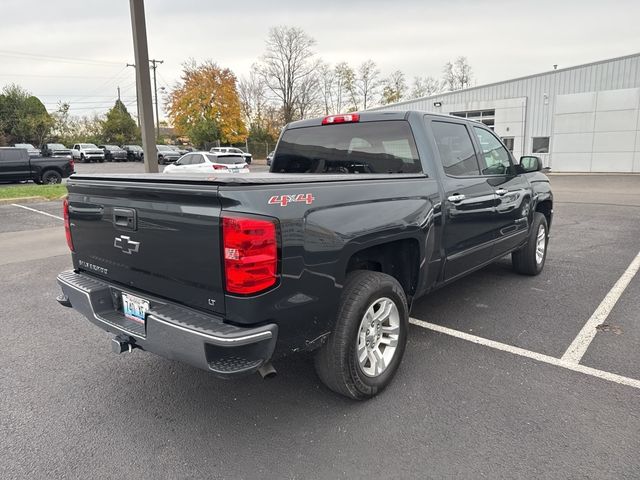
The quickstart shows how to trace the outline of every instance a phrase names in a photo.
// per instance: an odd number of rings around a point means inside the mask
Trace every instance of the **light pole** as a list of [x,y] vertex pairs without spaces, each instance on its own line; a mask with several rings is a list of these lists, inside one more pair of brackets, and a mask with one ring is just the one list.
[[130,0],[130,7],[134,49],[136,70],[136,83],[138,95],[138,104],[144,155],[145,172],[158,173],[157,148],[154,139],[154,131],[153,108],[151,93],[150,77],[148,52],[144,5],[144,0]]
[[156,137],[159,142],[160,137],[159,114],[158,108],[157,85],[156,74],[157,64],[162,64],[163,60],[150,59],[149,61],[152,65],[153,73],[154,91],[155,97],[155,104],[156,122],[157,128]]

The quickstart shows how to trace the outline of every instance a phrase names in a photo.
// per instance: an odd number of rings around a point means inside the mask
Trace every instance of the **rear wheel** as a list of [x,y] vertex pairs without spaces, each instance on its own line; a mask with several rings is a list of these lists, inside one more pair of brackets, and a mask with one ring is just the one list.
[[54,170],[48,170],[43,173],[42,176],[41,182],[44,184],[50,184],[48,185],[56,184],[60,184],[62,181],[62,177],[60,173]]
[[543,270],[546,259],[548,240],[548,227],[546,218],[541,212],[535,212],[534,214],[529,237],[525,246],[519,250],[512,253],[512,264],[515,271],[521,274],[530,275],[537,275]]
[[408,325],[408,307],[405,293],[396,279],[383,273],[368,271],[355,271],[349,275],[342,292],[338,315],[332,334],[316,355],[315,362],[317,372],[321,380],[333,391],[356,400],[363,400],[374,396],[381,391],[390,383],[398,368],[405,350]]

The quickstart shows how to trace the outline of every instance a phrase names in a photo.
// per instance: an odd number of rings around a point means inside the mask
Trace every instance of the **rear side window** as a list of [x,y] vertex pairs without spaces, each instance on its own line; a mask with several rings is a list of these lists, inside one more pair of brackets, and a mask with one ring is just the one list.
[[317,126],[293,129],[285,131],[278,145],[273,162],[272,171],[282,173],[371,173],[375,174],[396,173],[418,173],[422,171],[414,139],[408,121],[381,121],[377,122],[349,123]]
[[218,156],[218,155],[207,154],[208,160],[213,163],[224,164],[241,164],[246,163],[242,157],[235,155],[222,155]]
[[446,122],[434,121],[432,124],[432,128],[442,164],[447,175],[454,176],[468,176],[479,175],[480,171],[472,142],[466,127],[462,124]]
[[5,161],[7,162],[12,161],[17,161],[21,160],[26,161],[28,160],[28,152],[23,149],[18,148],[14,149],[0,149],[0,162]]

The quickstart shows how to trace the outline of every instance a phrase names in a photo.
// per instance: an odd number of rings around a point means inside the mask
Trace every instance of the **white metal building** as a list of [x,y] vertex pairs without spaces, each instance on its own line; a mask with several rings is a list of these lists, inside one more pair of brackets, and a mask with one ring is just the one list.
[[516,157],[527,154],[536,154],[554,171],[579,172],[640,172],[640,53],[622,57],[561,69],[444,94],[387,105],[375,110],[419,110],[457,115],[478,120],[493,128]]

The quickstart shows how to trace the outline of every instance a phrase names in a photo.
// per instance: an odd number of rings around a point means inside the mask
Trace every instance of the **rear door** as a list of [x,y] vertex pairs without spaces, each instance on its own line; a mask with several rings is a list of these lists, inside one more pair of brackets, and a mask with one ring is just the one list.
[[532,199],[530,185],[524,176],[517,173],[511,156],[506,148],[493,132],[482,126],[474,126],[472,130],[480,153],[480,166],[482,173],[496,193],[496,211],[494,227],[495,245],[491,256],[495,257],[510,252],[525,240],[528,234],[530,209]]
[[4,181],[25,180],[32,178],[30,160],[27,150],[18,148],[7,148],[5,149],[0,149],[0,180]]
[[494,189],[487,179],[481,175],[479,162],[472,136],[466,123],[453,120],[441,120],[431,119],[430,123],[443,172],[443,180],[444,194],[443,211],[444,216],[443,243],[446,258],[444,279],[449,280],[489,260],[491,256],[494,238],[494,218],[496,211],[496,195]]
[[224,314],[224,297],[222,283],[220,239],[220,207],[217,187],[210,185],[175,184],[156,182],[150,183],[101,180],[77,180],[69,182],[69,211],[73,243],[75,248],[74,263],[75,268],[120,284],[123,290],[129,288],[166,298],[189,306]]

